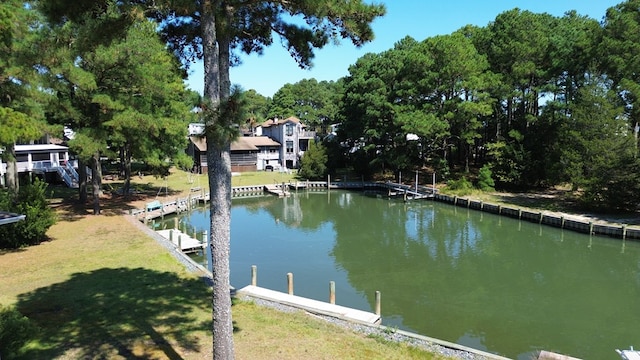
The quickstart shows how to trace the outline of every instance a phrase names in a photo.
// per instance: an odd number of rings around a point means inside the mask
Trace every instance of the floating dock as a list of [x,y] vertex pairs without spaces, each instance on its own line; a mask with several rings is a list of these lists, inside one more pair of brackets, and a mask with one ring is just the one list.
[[380,324],[382,318],[377,314],[311,299],[280,292],[251,285],[249,285],[237,291],[237,295],[244,295],[250,297],[262,299],[279,303],[297,308],[302,309],[311,313],[325,315],[359,323],[370,324]]
[[270,193],[279,197],[285,197],[290,196],[290,193],[285,189],[287,189],[285,185],[281,185],[264,185],[264,190],[269,193]]
[[169,230],[161,230],[157,231],[158,234],[172,242],[172,243],[184,253],[189,253],[196,252],[202,250],[205,246],[205,244],[194,238],[184,233],[177,229],[171,229]]

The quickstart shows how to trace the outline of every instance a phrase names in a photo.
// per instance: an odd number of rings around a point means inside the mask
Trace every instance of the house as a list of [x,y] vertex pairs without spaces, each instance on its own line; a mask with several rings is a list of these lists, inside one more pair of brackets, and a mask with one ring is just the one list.
[[286,168],[292,169],[298,167],[301,157],[308,148],[310,140],[314,139],[317,134],[313,131],[307,131],[305,126],[297,117],[290,117],[283,120],[276,118],[267,121],[257,127],[255,133],[259,135],[266,136],[283,145],[280,149],[280,159]]
[[[264,170],[270,167],[273,168],[279,167],[280,163],[279,157],[281,145],[277,142],[267,137],[261,136],[256,136],[252,137],[240,137],[230,144],[230,149],[231,171],[238,172]],[[194,160],[194,171],[198,173],[207,173],[207,160],[206,155],[207,147],[205,138],[200,136],[190,136],[187,153],[191,155]]]
[[[62,173],[66,173],[66,168],[69,161],[69,156],[68,147],[51,143],[47,136],[43,143],[25,144],[18,144],[14,146],[17,169],[18,174],[37,174],[43,177],[45,181],[54,181],[58,180],[58,176],[63,177]],[[0,186],[6,186],[6,178],[7,164],[0,160]],[[67,185],[72,186],[70,181]]]

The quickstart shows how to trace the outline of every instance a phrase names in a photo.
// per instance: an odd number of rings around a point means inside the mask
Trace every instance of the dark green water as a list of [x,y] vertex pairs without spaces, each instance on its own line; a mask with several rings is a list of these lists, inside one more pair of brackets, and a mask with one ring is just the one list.
[[[328,301],[329,281],[336,281],[337,304],[373,312],[376,290],[381,291],[383,324],[518,359],[529,359],[536,350],[553,351],[585,359],[619,359],[614,348],[640,347],[640,243],[600,237],[594,237],[424,200],[406,203],[352,192],[333,191],[317,193],[300,192],[289,198],[264,197],[234,199],[232,213],[231,284],[238,288],[250,284],[250,265],[258,265],[258,286],[286,292],[286,272],[294,273],[295,295]],[[182,216],[181,221],[202,230],[208,228],[208,210],[200,210]]]

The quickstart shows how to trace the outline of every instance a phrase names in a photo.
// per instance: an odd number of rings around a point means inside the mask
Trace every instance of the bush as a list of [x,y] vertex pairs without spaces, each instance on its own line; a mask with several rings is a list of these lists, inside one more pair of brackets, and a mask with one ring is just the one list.
[[473,188],[473,184],[468,180],[467,181],[466,177],[462,177],[461,179],[457,180],[449,180],[447,183],[447,189],[452,191],[458,194],[459,195],[466,195],[472,192]]
[[23,347],[26,342],[32,338],[36,330],[36,326],[30,320],[15,309],[11,307],[4,307],[0,306],[0,359],[9,359],[17,355],[18,351]]
[[37,244],[45,240],[47,231],[55,222],[55,212],[48,205],[46,194],[45,192],[47,184],[37,178],[32,184],[20,187],[17,196],[13,194],[11,190],[5,189],[0,189],[0,209],[11,212],[26,215],[25,220],[12,224],[0,226],[0,248],[18,248],[24,246]]
[[492,172],[488,166],[484,165],[479,171],[478,176],[478,188],[483,191],[495,191],[495,185],[494,181],[492,177]]

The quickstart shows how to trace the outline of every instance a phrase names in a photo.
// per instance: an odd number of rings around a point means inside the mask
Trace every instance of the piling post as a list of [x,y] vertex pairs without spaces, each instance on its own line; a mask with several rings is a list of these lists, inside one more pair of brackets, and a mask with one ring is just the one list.
[[593,222],[589,222],[589,233],[590,235],[593,234]]
[[622,225],[622,239],[625,240],[626,240],[626,235],[627,227],[626,225]]
[[178,229],[178,217],[176,217],[178,216],[174,217],[174,227],[173,227],[174,229]]
[[540,212],[539,215],[539,224],[541,224],[543,220],[543,216],[544,216],[542,212]]
[[458,201],[458,196],[454,196],[454,198],[453,205],[456,206]]
[[375,294],[375,314],[379,316],[381,315],[381,295],[380,291],[376,291]]
[[257,286],[257,267],[256,265],[252,265],[251,268],[251,285],[253,286]]
[[288,293],[289,295],[293,295],[293,275],[290,271],[288,274],[287,272],[287,283]]
[[181,252],[182,249],[181,244],[182,240],[182,236],[180,233],[178,236],[178,248]]
[[334,281],[330,281],[329,298],[330,305],[331,304],[335,304],[335,283]]
[[521,220],[522,211],[519,207],[518,212],[518,219]]
[[205,244],[207,243],[208,232],[205,230],[203,230],[202,235],[202,243]]
[[501,215],[502,207],[501,205],[498,205],[498,215]]
[[563,216],[561,216],[561,229],[563,229],[565,224],[565,217]]
[[172,244],[173,242],[173,234],[174,230],[172,228],[169,233],[169,239]]

